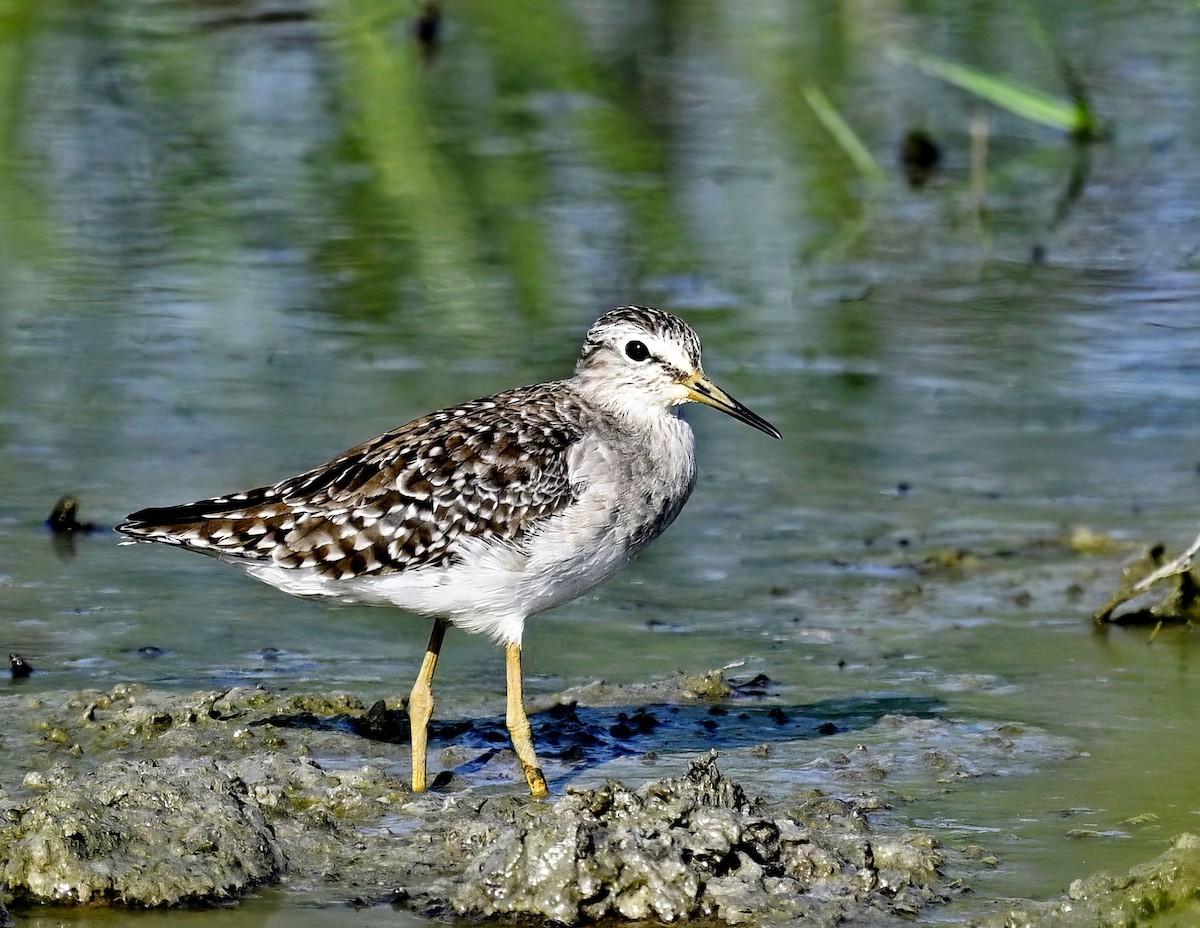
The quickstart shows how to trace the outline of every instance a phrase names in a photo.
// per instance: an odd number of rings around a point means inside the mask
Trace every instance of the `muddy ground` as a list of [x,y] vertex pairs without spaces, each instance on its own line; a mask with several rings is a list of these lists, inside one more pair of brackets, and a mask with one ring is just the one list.
[[[772,704],[766,679],[731,680],[718,671],[652,685],[617,687],[600,684],[569,690],[531,718],[555,795],[549,801],[530,801],[499,719],[437,723],[432,733],[441,775],[429,793],[414,795],[405,784],[407,720],[401,706],[366,705],[351,695],[275,692],[260,686],[190,694],[130,685],[58,696],[12,693],[0,698],[4,751],[23,758],[24,778],[3,784],[0,874],[13,918],[36,903],[145,906],[200,905],[235,900],[261,884],[358,906],[400,906],[428,916],[529,916],[569,925],[617,919],[669,922],[703,917],[725,923],[898,924],[969,893],[978,874],[998,863],[985,846],[945,847],[889,811],[904,800],[885,785],[899,773],[930,785],[1000,775],[1071,755],[1071,746],[1023,725],[960,723],[941,716],[935,703],[900,698],[791,707]],[[1200,891],[1200,840],[1185,835],[1161,858],[1120,877],[1098,875],[1075,883],[1069,900],[1017,900],[996,906],[986,925],[1130,925],[1138,913],[1164,910]],[[772,746],[786,739],[824,739],[832,748],[780,781],[785,792],[764,801],[725,777],[713,745],[771,764]],[[641,757],[647,773],[636,786],[610,780],[588,789],[571,785],[581,774],[621,755]]]

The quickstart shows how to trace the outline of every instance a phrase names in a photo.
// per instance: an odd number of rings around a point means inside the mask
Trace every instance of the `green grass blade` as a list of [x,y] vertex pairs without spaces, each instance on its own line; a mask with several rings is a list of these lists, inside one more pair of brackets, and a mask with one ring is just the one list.
[[1040,18],[1036,14],[1032,8],[1026,7],[1025,12],[1029,30],[1034,42],[1046,52],[1057,64],[1061,78],[1070,98],[1078,110],[1079,122],[1073,130],[1076,138],[1083,140],[1101,138],[1105,133],[1105,127],[1096,116],[1087,87],[1076,68],[1052,40]]
[[1060,99],[1044,92],[1019,85],[1011,81],[925,53],[908,52],[906,56],[915,66],[1025,119],[1078,134],[1088,134],[1095,130],[1094,119],[1087,107]]
[[824,127],[862,175],[875,182],[882,182],[886,180],[886,175],[865,145],[824,94],[815,84],[808,84],[802,89],[806,101]]

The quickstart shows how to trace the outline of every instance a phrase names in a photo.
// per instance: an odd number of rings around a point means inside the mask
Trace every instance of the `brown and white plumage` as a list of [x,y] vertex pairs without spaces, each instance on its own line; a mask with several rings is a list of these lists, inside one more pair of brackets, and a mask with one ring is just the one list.
[[[675,519],[696,483],[692,431],[675,412],[680,403],[696,401],[711,405],[777,438],[777,430],[706,380],[700,367],[700,342],[692,329],[674,316],[648,307],[623,307],[603,315],[588,332],[574,378],[520,388],[441,410],[359,445],[325,465],[266,487],[188,504],[136,511],[117,529],[135,540],[156,541],[215,556],[286,592],[347,602],[391,605],[433,616],[439,620],[412,700],[433,700],[427,692],[445,623],[492,635],[506,646],[510,664],[510,721],[520,729],[525,711],[513,707],[514,672],[526,617],[574,598],[617,572]],[[540,790],[528,767],[537,760],[517,746],[534,794]],[[417,736],[414,724],[414,781],[417,785]],[[424,781],[422,735],[420,784]]]
[[137,511],[118,529],[136,538],[164,542],[219,557],[262,577],[277,576],[287,586],[287,573],[266,573],[275,568],[307,579],[311,594],[343,597],[337,582],[424,570],[450,569],[462,562],[466,540],[521,548],[530,532],[575,499],[567,464],[568,450],[582,438],[587,417],[577,399],[559,383],[522,388],[439,411],[363,443],[325,465],[269,486],[185,505]]

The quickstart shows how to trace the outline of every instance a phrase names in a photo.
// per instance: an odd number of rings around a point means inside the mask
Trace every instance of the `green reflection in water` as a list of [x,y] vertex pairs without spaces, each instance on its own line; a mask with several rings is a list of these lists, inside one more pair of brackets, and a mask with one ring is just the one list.
[[395,37],[406,26],[409,7],[387,0],[359,0],[353,3],[330,5],[326,11],[340,68],[341,98],[353,115],[343,130],[352,133],[374,173],[370,183],[387,214],[410,251],[392,273],[406,271],[406,262],[426,293],[434,297],[448,313],[469,312],[475,305],[464,297],[479,272],[478,247],[469,210],[453,171],[438,146],[421,88],[421,60],[415,45]]
[[[600,65],[579,24],[562,4],[544,0],[524,0],[506,5],[483,1],[464,4],[462,13],[476,29],[494,75],[502,132],[535,157],[526,160],[526,183],[514,202],[530,211],[555,183],[550,161],[565,156],[598,172],[597,180],[625,211],[624,225],[637,245],[630,250],[636,276],[670,272],[693,265],[694,257],[668,183],[669,167],[665,140],[638,106],[647,103],[621,84],[616,74]],[[527,246],[530,237],[518,233],[517,242]],[[516,267],[528,265],[515,251]]]
[[[37,173],[28,169],[30,154],[24,146],[22,134],[27,110],[28,86],[34,44],[43,25],[42,21],[49,5],[32,0],[4,0],[0,5],[0,187],[4,192],[0,199],[0,250],[14,258],[36,265],[45,261],[54,242],[51,230],[44,220],[47,214],[44,194]],[[0,262],[0,283],[7,287],[14,283],[4,272],[10,269],[8,262]]]

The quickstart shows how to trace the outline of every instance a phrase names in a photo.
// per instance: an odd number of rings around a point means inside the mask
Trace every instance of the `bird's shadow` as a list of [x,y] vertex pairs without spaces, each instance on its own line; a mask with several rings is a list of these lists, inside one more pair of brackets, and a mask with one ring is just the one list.
[[[586,707],[567,702],[530,715],[533,741],[541,758],[558,761],[571,769],[573,775],[617,758],[666,752],[677,753],[748,747],[757,745],[810,739],[869,728],[886,715],[900,714],[928,718],[936,715],[942,706],[935,700],[919,696],[875,694],[823,700],[803,705],[789,706],[741,703],[737,701],[680,704],[662,703],[636,707]],[[322,716],[307,712],[274,715],[250,724],[341,732],[378,741],[407,745],[410,738],[409,719],[402,709],[388,709],[381,700],[363,714]],[[498,752],[508,748],[510,740],[503,716],[485,718],[430,722],[430,744],[478,750],[478,755],[455,768],[454,774],[465,777],[482,769]]]

